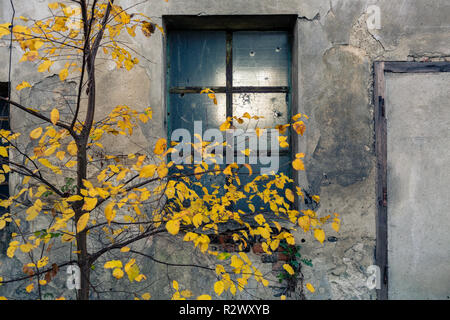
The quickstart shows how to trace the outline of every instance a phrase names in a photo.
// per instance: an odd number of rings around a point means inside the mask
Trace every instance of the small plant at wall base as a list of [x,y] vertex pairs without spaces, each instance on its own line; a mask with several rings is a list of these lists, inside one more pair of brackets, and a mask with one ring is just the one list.
[[[208,143],[203,141],[191,145],[208,160],[186,165],[167,160],[176,150],[161,133],[153,142],[149,152],[144,148],[139,152],[124,154],[111,151],[104,145],[116,143],[117,136],[132,141],[140,128],[152,128],[153,108],[147,107],[136,110],[118,101],[108,106],[109,114],[100,117],[98,98],[109,93],[98,91],[96,71],[104,67],[103,60],[113,61],[116,67],[131,72],[143,57],[127,45],[127,39],[153,37],[158,31],[164,37],[164,30],[143,13],[130,11],[136,7],[123,8],[115,0],[93,1],[79,0],[69,6],[61,1],[48,4],[49,17],[42,20],[19,16],[20,24],[0,23],[0,38],[10,37],[23,51],[21,62],[44,78],[56,73],[61,84],[76,83],[76,91],[70,93],[74,100],[48,109],[41,105],[26,105],[11,98],[1,98],[20,119],[34,119],[34,125],[23,127],[12,123],[10,130],[0,129],[3,144],[0,148],[1,183],[9,177],[11,196],[0,200],[0,205],[7,213],[0,215],[0,232],[11,233],[5,259],[14,259],[15,265],[20,264],[21,270],[0,269],[0,289],[2,299],[15,298],[16,292],[25,292],[30,299],[101,299],[115,293],[102,291],[103,279],[107,276],[114,281],[133,284],[134,291],[127,294],[130,299],[151,299],[151,275],[144,272],[144,266],[149,263],[175,267],[195,267],[215,274],[218,280],[202,292],[193,292],[175,278],[171,283],[171,299],[208,299],[222,297],[226,292],[234,296],[247,289],[249,279],[253,279],[262,288],[277,280],[268,280],[244,251],[250,237],[259,236],[263,239],[262,248],[268,254],[275,253],[282,242],[295,247],[294,233],[299,228],[305,232],[312,232],[317,241],[323,243],[325,238],[324,225],[330,223],[338,231],[340,221],[338,215],[319,218],[313,210],[297,210],[294,205],[295,197],[303,197],[302,190],[285,174],[255,174],[253,165],[232,163],[218,165]],[[163,239],[169,235],[190,245],[191,253],[216,258],[214,264],[168,263],[148,249],[148,240]],[[219,234],[219,229],[232,222],[242,227],[232,236],[240,252],[224,254],[210,248],[210,234]],[[288,133],[303,135],[308,117],[297,113],[285,124],[277,127],[280,147],[288,146]],[[72,291],[65,287],[52,287],[65,268],[76,265],[80,276],[74,280],[77,291]],[[235,123],[257,123],[261,117],[247,113],[225,121],[220,127],[221,131],[233,130]],[[225,176],[227,184],[206,189],[201,178],[214,178]],[[34,86],[29,79],[17,79],[16,92],[30,93]],[[289,164],[295,171],[304,170],[303,155],[299,152]],[[298,248],[287,265],[293,270],[299,269]],[[213,109],[217,102],[214,91],[205,88]],[[237,203],[245,204],[247,210],[237,209]],[[264,204],[260,208],[253,205],[256,199]],[[265,130],[255,127],[258,136]],[[243,184],[243,177],[251,177],[250,181]],[[252,150],[242,150],[247,158]]]

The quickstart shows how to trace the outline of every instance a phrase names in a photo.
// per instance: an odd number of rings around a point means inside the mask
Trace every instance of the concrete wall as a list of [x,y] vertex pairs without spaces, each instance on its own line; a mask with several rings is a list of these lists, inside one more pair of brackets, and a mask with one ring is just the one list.
[[[316,293],[304,292],[307,299],[374,299],[376,294],[365,286],[367,267],[374,263],[375,228],[375,162],[372,94],[372,62],[378,60],[450,60],[449,27],[450,3],[446,0],[398,0],[231,0],[225,1],[203,0],[152,0],[135,8],[154,18],[156,22],[162,23],[161,16],[169,14],[200,15],[220,15],[299,14],[295,32],[298,40],[296,65],[298,69],[297,90],[299,97],[298,111],[306,113],[310,118],[305,136],[299,140],[299,148],[306,153],[306,174],[299,178],[303,187],[321,196],[321,203],[318,212],[322,215],[335,212],[341,213],[342,229],[337,235],[330,227],[326,234],[332,237],[322,245],[304,233],[298,233],[296,237],[301,246],[304,257],[312,259],[314,268],[303,267],[305,281],[313,283],[316,288]],[[164,133],[164,77],[165,73],[163,41],[161,34],[156,33],[149,39],[138,35],[136,39],[128,39],[132,47],[144,55],[139,67],[128,76],[125,71],[112,71],[114,66],[105,62],[105,71],[98,74],[100,104],[105,111],[118,104],[128,104],[138,109],[151,105],[154,111],[154,121],[142,126],[139,135],[139,145],[147,145]],[[13,88],[24,79],[35,85],[43,80],[30,63],[18,64],[19,51],[14,47],[12,81]],[[166,267],[148,264],[148,271],[156,288],[151,294],[156,298],[167,298],[166,287],[170,280]],[[46,15],[45,0],[16,1],[17,16]],[[185,286],[196,292],[205,287],[205,282],[198,281],[203,272],[188,270],[177,270],[179,277],[183,278]],[[366,8],[373,3],[381,8],[381,30],[368,30]],[[151,250],[168,259],[181,250],[178,243],[164,242],[165,246],[152,243]],[[7,81],[7,43],[3,40],[0,44],[0,81]],[[8,3],[3,0],[0,4],[0,21],[10,21],[11,12]],[[257,295],[272,299],[276,291],[269,288]],[[26,90],[20,97],[15,92],[12,98],[25,101]],[[126,7],[136,1],[123,1],[119,3]],[[273,265],[266,265],[263,270],[271,273]],[[13,116],[13,122],[24,121]],[[184,257],[185,262],[193,257]],[[241,297],[251,298],[250,294]]]

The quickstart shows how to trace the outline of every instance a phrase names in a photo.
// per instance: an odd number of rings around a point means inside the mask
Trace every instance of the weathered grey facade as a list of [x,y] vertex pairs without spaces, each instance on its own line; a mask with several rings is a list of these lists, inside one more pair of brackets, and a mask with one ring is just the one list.
[[[299,150],[305,153],[306,174],[300,174],[299,181],[303,188],[321,196],[319,215],[337,212],[342,216],[341,232],[336,233],[330,228],[326,229],[328,238],[322,245],[302,232],[297,232],[296,239],[301,246],[304,257],[312,259],[313,267],[302,267],[306,282],[313,283],[316,289],[314,293],[303,290],[307,299],[376,299],[376,292],[367,288],[367,267],[374,264],[376,236],[376,167],[373,95],[373,61],[450,61],[450,2],[446,0],[233,0],[224,1],[204,0],[152,0],[135,7],[162,24],[164,15],[273,15],[288,14],[299,15],[294,28],[293,69],[296,73],[293,89],[298,97],[295,109],[310,116],[305,135],[298,140]],[[104,62],[104,67],[98,69],[98,86],[100,110],[119,104],[126,104],[142,110],[149,106],[153,108],[153,121],[142,126],[135,145],[153,145],[155,137],[165,134],[165,40],[159,32],[149,38],[139,36],[129,40],[133,47],[148,59],[142,59],[138,67],[131,72],[114,69],[114,63]],[[12,88],[25,79],[36,86],[52,83],[51,74],[44,80],[30,63],[17,63],[21,56],[19,48],[14,47],[12,57]],[[155,299],[168,297],[168,284],[172,278],[167,276],[167,267],[148,263],[143,271],[148,273],[151,282],[157,290],[150,292]],[[177,280],[198,294],[215,275],[188,268],[175,269]],[[15,1],[17,15],[38,17],[46,15],[46,0]],[[169,261],[174,254],[181,254],[180,244],[169,241],[162,243],[145,243],[160,257]],[[0,42],[0,82],[8,81],[9,42],[3,38]],[[12,93],[12,99],[27,102],[46,104],[44,97],[34,94],[33,89]],[[367,22],[372,13],[366,10],[371,4],[380,7],[381,24],[379,29],[369,29]],[[0,0],[0,21],[7,22],[11,19],[10,1]],[[22,266],[4,257],[4,246],[0,244],[0,269]],[[24,126],[24,118],[18,113],[11,113],[12,127]],[[273,290],[269,288],[254,295],[275,300]],[[65,280],[63,275],[51,285],[64,287]],[[263,270],[270,274],[274,265],[261,263]],[[104,148],[120,149],[121,145],[115,141]],[[119,3],[125,7],[136,2],[123,0]],[[23,288],[14,288],[19,296],[24,293]],[[133,151],[134,145],[127,144],[127,153]],[[61,90],[72,90],[70,84]],[[253,298],[249,294],[237,298]],[[182,261],[188,261],[193,257],[187,256]],[[262,260],[256,255],[252,255],[255,260]],[[114,287],[115,280],[109,280]],[[2,234],[2,240],[8,239]]]

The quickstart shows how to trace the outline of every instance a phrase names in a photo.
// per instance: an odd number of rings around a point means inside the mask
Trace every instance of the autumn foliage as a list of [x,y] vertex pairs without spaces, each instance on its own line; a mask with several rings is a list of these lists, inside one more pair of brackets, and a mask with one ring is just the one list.
[[[216,258],[217,264],[210,269],[218,277],[212,288],[218,296],[227,291],[234,295],[245,288],[250,277],[266,287],[269,283],[243,250],[248,246],[250,237],[261,236],[263,251],[270,256],[284,242],[295,245],[293,231],[311,232],[320,243],[326,240],[322,225],[329,223],[338,232],[341,218],[336,214],[321,218],[311,209],[296,209],[296,201],[302,202],[305,196],[300,187],[294,185],[294,180],[282,173],[271,175],[254,175],[252,165],[231,163],[224,166],[204,161],[187,166],[173,163],[169,157],[175,146],[161,133],[147,153],[111,154],[102,143],[119,136],[132,138],[141,125],[152,123],[154,105],[138,111],[117,101],[106,118],[96,120],[96,84],[95,71],[98,58],[114,60],[116,67],[132,72],[141,57],[122,42],[123,37],[136,37],[138,33],[148,38],[158,31],[164,36],[164,30],[148,16],[117,5],[114,0],[82,2],[67,4],[57,2],[49,4],[50,17],[40,20],[20,16],[18,24],[0,23],[0,37],[11,38],[24,51],[20,61],[34,64],[41,75],[57,74],[61,82],[76,81],[78,86],[77,100],[72,113],[59,107],[45,113],[37,106],[25,106],[13,100],[5,99],[12,111],[18,110],[47,123],[28,131],[0,130],[3,143],[0,147],[1,167],[0,181],[5,181],[8,175],[14,175],[21,185],[9,198],[0,200],[0,205],[7,212],[0,216],[0,230],[13,232],[7,251],[7,257],[29,260],[23,266],[24,277],[16,279],[0,271],[0,284],[23,280],[27,293],[49,284],[63,266],[78,264],[82,274],[78,299],[90,298],[90,275],[93,263],[114,251],[114,259],[107,259],[103,266],[105,272],[122,281],[145,283],[152,275],[142,273],[136,257],[146,256],[133,246],[137,241],[167,233],[192,244],[192,249]],[[232,221],[242,226],[232,236],[241,251],[228,255],[210,249],[210,235],[219,233],[219,227]],[[297,113],[284,126],[278,126],[280,147],[290,146],[285,134],[288,130],[293,134],[303,135],[306,129],[307,116]],[[258,115],[246,114],[226,120],[219,130],[232,130],[234,122],[254,124],[257,133],[264,128],[257,127]],[[172,282],[173,299],[198,298],[212,298],[207,287],[204,293],[181,290],[177,281]],[[207,188],[201,184],[202,176],[227,176],[227,185]],[[294,170],[305,170],[302,153],[297,153],[290,163]],[[192,145],[198,152],[205,153],[209,143],[201,141]],[[242,169],[256,177],[241,186]],[[26,79],[20,79],[16,92],[33,86]],[[215,105],[217,101],[213,90],[205,88],[204,92]],[[33,151],[26,150],[22,144],[23,138],[33,142]],[[296,268],[286,263],[283,268],[290,275],[296,275]],[[254,205],[256,198],[271,209],[262,210]],[[234,209],[237,202],[245,202],[248,210]],[[135,297],[149,300],[152,292],[145,292]],[[59,255],[62,249],[68,254],[63,257]],[[319,196],[312,196],[317,204],[320,200]],[[97,239],[102,239],[101,244],[93,245]],[[72,251],[75,259],[67,259]],[[252,150],[243,150],[248,157]],[[315,290],[309,283],[308,290]]]

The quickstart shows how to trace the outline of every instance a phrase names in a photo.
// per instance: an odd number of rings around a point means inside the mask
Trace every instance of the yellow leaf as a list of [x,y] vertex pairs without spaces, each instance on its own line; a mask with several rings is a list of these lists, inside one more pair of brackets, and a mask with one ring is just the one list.
[[57,158],[61,161],[63,160],[65,156],[65,152],[64,151],[60,151],[56,153],[56,158]]
[[325,239],[325,234],[323,230],[319,229],[315,229],[314,234],[315,238],[320,242],[323,243]]
[[96,198],[85,197],[84,200],[84,204],[82,208],[82,209],[86,211],[90,211],[94,209],[98,201],[98,199]]
[[309,230],[310,224],[310,219],[307,215],[298,218],[298,222],[299,226],[301,226],[304,231],[307,232]]
[[131,251],[130,250],[130,248],[128,247],[123,247],[123,249],[122,247],[120,251],[124,253],[127,252]]
[[66,199],[66,201],[70,202],[79,201],[83,199],[83,197],[79,195],[73,195]]
[[192,296],[192,292],[188,290],[182,290],[181,293],[181,295],[188,298]]
[[47,265],[49,260],[50,259],[46,256],[45,256],[37,262],[37,267],[40,268],[41,268]]
[[211,296],[207,295],[201,295],[197,297],[197,300],[210,300],[212,299]]
[[334,230],[336,231],[334,232],[339,232],[340,228],[340,220],[341,219],[337,218],[332,219],[334,220],[332,224],[333,231]]
[[254,219],[259,225],[261,225],[266,221],[263,215],[261,214],[259,214],[255,216]]
[[30,138],[33,139],[37,139],[41,136],[43,129],[40,127],[39,127],[35,129],[30,132]]
[[30,87],[32,86],[26,81],[23,81],[22,83],[16,86],[16,90],[19,91],[20,91],[25,88]]
[[113,276],[118,279],[121,279],[124,275],[124,273],[122,269],[118,268],[117,268],[113,270]]
[[160,138],[157,142],[154,149],[154,153],[160,155],[158,154],[162,154],[165,150],[167,146],[167,142],[166,139],[162,138]]
[[33,245],[29,243],[25,244],[20,245],[20,250],[25,253],[26,253],[30,252],[33,248]]
[[286,197],[290,202],[294,202],[294,195],[291,189],[286,189],[285,193]]
[[[140,271],[138,265],[133,262],[130,267],[129,265],[128,267],[128,263],[125,267],[125,270],[128,276],[130,282],[133,282],[138,275],[139,275]],[[130,260],[129,264],[131,262]],[[132,260],[134,260],[133,258]]]
[[77,146],[75,141],[71,141],[67,147],[67,150],[71,156],[76,156],[77,154]]
[[54,63],[50,60],[46,60],[41,64],[40,64],[38,68],[38,72],[43,72],[48,71],[51,66]]
[[220,296],[224,290],[225,287],[223,281],[219,281],[215,282],[214,286],[214,290],[216,293],[216,294]]
[[295,273],[295,272],[292,267],[288,264],[284,264],[283,267],[290,275],[294,275]]
[[72,160],[68,162],[64,165],[68,168],[71,168],[75,166],[77,163],[77,161],[73,160]]
[[137,282],[139,282],[143,280],[146,280],[147,278],[145,275],[141,274],[139,274],[134,280]]
[[89,213],[84,213],[79,219],[77,223],[77,231],[78,233],[84,230],[85,229],[89,219],[90,215]]
[[55,3],[49,3],[48,6],[50,9],[56,10],[58,7],[58,2],[53,2]]
[[306,129],[306,127],[303,122],[304,121],[297,121],[299,122],[295,122],[292,127],[293,127],[293,128],[297,133],[298,134],[302,135],[302,137]]
[[229,120],[226,121],[220,125],[219,129],[221,130],[219,131],[225,131],[230,128],[231,125]]
[[143,34],[147,37],[150,37],[153,32],[154,34],[155,29],[155,25],[149,22],[144,21],[142,24],[142,30]]
[[69,74],[68,69],[62,69],[59,74],[59,77],[61,81],[63,81],[67,78]]
[[166,228],[170,234],[175,235],[179,232],[180,225],[180,221],[178,220],[171,220],[167,222],[166,227]]
[[316,203],[319,203],[320,201],[320,196],[316,195],[313,195],[312,198]]
[[2,146],[0,146],[0,156],[4,157],[8,157],[8,152],[6,148]]
[[289,147],[289,145],[287,141],[286,142],[287,138],[286,136],[281,136],[278,138],[280,145],[280,147],[285,148]]
[[39,284],[42,285],[46,285],[47,283],[47,281],[43,279],[41,279],[40,281],[39,279]]
[[249,172],[249,176],[250,176],[254,173],[253,172],[252,168],[250,164],[243,164],[243,166],[247,168]]
[[196,228],[198,228],[202,223],[203,219],[203,215],[200,213],[196,214],[193,218],[192,221]]
[[301,159],[297,158],[298,159],[295,159],[292,163],[293,168],[296,170],[305,170],[303,162]]
[[5,24],[0,24],[0,38],[1,38],[6,35],[9,35],[10,34],[10,30],[9,28],[11,24],[9,23],[3,23]]
[[59,112],[58,109],[54,108],[51,112],[50,118],[52,123],[55,125],[57,124],[60,118]]
[[140,172],[139,177],[144,178],[149,178],[153,177],[154,174],[156,170],[156,165],[151,164],[143,167]]
[[163,179],[163,178],[167,176],[168,172],[168,168],[167,168],[165,163],[161,163],[157,169],[157,171],[159,178]]
[[139,119],[142,121],[140,122],[147,123],[149,119],[148,120],[148,116],[144,114],[140,114],[139,117]]
[[242,153],[248,157],[250,154],[250,149],[246,148],[248,149],[242,150],[241,149],[241,153]]
[[203,169],[199,166],[197,167],[196,167],[194,171],[196,179],[201,179],[203,171]]
[[151,296],[150,293],[144,293],[143,295],[142,293],[142,298],[145,300],[150,300]]
[[129,36],[135,37],[136,35],[135,30],[137,26],[137,25],[132,26],[134,27],[128,27],[126,28],[128,33],[131,35]]
[[314,287],[311,283],[307,283],[306,286],[306,287],[309,291],[313,293],[315,292],[315,288]]
[[34,284],[32,283],[26,287],[26,291],[29,293],[33,290],[34,286]]
[[174,289],[178,291],[179,290],[179,286],[177,281],[173,280],[172,285]]
[[113,220],[116,214],[116,210],[114,210],[114,208],[116,204],[115,202],[110,202],[105,208],[105,216],[109,225],[112,220]]

